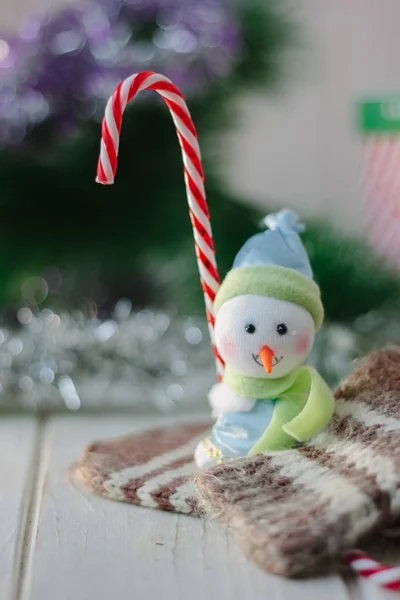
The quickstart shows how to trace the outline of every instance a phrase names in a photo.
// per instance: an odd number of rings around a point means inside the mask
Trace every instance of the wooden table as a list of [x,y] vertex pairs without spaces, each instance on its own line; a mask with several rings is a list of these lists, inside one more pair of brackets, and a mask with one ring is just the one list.
[[396,597],[396,593],[383,591],[364,581],[333,576],[302,581],[292,581],[264,573],[246,560],[227,533],[215,524],[196,518],[116,503],[94,496],[71,484],[67,476],[68,467],[77,459],[85,445],[96,439],[116,436],[149,426],[158,426],[172,418],[138,416],[82,415],[78,413],[41,420],[30,417],[3,417],[0,421],[0,471],[2,484],[0,494],[0,600],[115,600],[119,599],[208,600],[343,600],[347,599],[382,600]]

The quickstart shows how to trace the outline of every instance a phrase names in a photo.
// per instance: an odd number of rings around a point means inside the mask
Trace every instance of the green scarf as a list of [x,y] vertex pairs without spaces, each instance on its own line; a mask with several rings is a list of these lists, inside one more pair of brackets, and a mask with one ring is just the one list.
[[292,447],[298,442],[305,442],[324,429],[332,417],[334,409],[334,400],[332,392],[316,370],[308,366],[303,366],[288,375],[278,379],[266,379],[242,376],[226,366],[223,381],[228,387],[241,396],[260,400],[267,399],[276,399],[272,420],[264,433],[251,450],[250,455],[268,451]]

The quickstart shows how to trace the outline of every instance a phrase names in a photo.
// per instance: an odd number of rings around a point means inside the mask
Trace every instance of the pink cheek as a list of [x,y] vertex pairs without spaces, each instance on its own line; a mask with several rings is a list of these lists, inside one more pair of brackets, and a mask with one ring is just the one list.
[[309,334],[306,332],[301,332],[296,336],[295,341],[295,349],[297,353],[302,354],[303,354],[309,351],[311,341],[310,338]]
[[228,338],[223,338],[221,342],[220,349],[221,355],[226,359],[234,358],[236,355],[237,350],[236,346],[232,340]]

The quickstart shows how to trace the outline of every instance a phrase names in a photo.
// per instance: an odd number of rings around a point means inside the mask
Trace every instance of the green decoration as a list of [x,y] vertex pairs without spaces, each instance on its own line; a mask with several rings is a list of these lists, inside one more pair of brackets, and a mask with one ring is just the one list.
[[359,113],[359,122],[361,130],[365,133],[380,133],[400,131],[400,94],[392,94],[362,102],[358,105]]

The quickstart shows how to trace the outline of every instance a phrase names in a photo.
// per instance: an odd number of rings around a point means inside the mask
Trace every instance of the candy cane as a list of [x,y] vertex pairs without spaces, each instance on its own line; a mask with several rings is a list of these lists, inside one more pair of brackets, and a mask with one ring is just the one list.
[[102,136],[96,181],[103,184],[113,184],[116,172],[119,143],[123,111],[130,100],[141,90],[155,90],[161,95],[168,106],[175,126],[182,153],[187,200],[193,229],[198,268],[205,301],[206,312],[212,347],[215,355],[218,379],[222,378],[224,363],[217,350],[214,339],[214,326],[215,318],[213,304],[215,296],[220,284],[208,208],[205,195],[203,171],[196,130],[185,101],[180,91],[168,78],[160,74],[148,71],[132,75],[118,85],[106,106],[102,127]]
[[390,566],[382,564],[374,560],[367,554],[357,550],[355,550],[348,553],[344,559],[345,564],[347,565],[361,576],[378,585],[387,589],[396,590],[400,590],[400,567],[396,566]]

